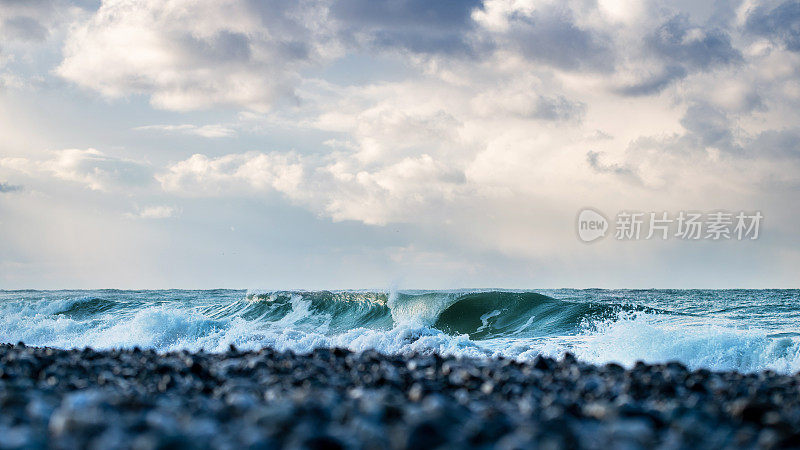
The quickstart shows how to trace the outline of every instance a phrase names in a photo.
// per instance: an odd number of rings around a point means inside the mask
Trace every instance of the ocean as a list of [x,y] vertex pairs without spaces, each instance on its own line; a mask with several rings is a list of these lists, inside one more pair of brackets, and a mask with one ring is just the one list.
[[691,368],[751,372],[769,369],[783,374],[800,371],[800,290],[496,290],[484,289],[440,291],[405,290],[393,291],[118,290],[48,291],[0,291],[0,342],[64,348],[148,348],[163,352],[183,350],[221,352],[233,345],[240,349],[271,348],[305,354],[315,349],[339,347],[355,351],[372,350],[387,354],[433,353],[484,358],[504,357],[525,361],[540,355],[559,357],[570,351],[580,360],[599,364],[614,362],[630,367],[639,360],[651,363],[678,361]]

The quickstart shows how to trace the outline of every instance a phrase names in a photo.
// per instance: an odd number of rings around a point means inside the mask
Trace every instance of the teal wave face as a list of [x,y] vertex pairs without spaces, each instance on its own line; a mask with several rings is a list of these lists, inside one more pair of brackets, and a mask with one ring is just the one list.
[[242,305],[247,318],[277,322],[292,318],[295,325],[318,325],[324,323],[326,328],[332,331],[344,331],[349,329],[365,327],[379,329],[392,327],[391,313],[388,304],[389,295],[381,292],[319,291],[275,291],[264,293],[248,293]]
[[501,337],[550,335],[556,333],[576,333],[582,322],[592,317],[599,317],[604,314],[611,315],[615,307],[562,301],[541,294],[527,293],[488,292],[463,295],[440,314],[434,326],[450,334],[466,334],[475,339],[483,339]]
[[661,313],[656,309],[633,305],[567,301],[532,292],[510,292],[500,291],[466,292],[387,293],[373,292],[291,292],[281,291],[248,295],[249,304],[242,310],[247,318],[274,321],[283,320],[293,312],[292,303],[307,302],[308,315],[304,321],[310,324],[318,323],[315,317],[323,319],[334,332],[357,328],[389,329],[400,324],[414,323],[433,327],[450,335],[467,335],[472,339],[483,339],[501,337],[530,337],[557,334],[576,334],[590,321],[610,319],[621,312],[636,312]]
[[440,314],[434,326],[450,334],[466,334],[475,339],[483,339],[503,337],[536,337],[563,334],[576,334],[592,322],[612,319],[622,312],[667,313],[656,309],[633,305],[567,301],[532,292],[482,292],[465,294]]
[[[534,292],[490,291],[443,291],[394,293],[363,291],[283,291],[249,292],[242,296],[237,291],[208,296],[199,295],[186,298],[171,298],[167,295],[159,296],[123,298],[125,291],[103,292],[104,296],[80,296],[67,301],[53,314],[76,319],[88,319],[106,314],[130,315],[138,310],[150,307],[177,304],[184,308],[195,310],[213,320],[237,318],[253,322],[278,323],[285,322],[299,328],[322,329],[327,333],[337,333],[360,328],[387,330],[401,324],[415,324],[432,327],[449,335],[467,335],[471,339],[534,337],[577,334],[593,323],[612,320],[621,313],[637,313],[676,315],[692,315],[686,312],[677,312],[628,303],[564,300]],[[722,311],[742,309],[729,307]]]
[[70,304],[64,306],[62,310],[55,312],[56,315],[61,315],[74,318],[84,318],[110,311],[121,305],[119,303],[114,301],[101,298],[92,297],[88,297],[84,299],[79,299]]
[[223,351],[231,344],[250,349],[265,347],[303,352],[322,347],[343,347],[357,351],[371,349],[387,353],[432,352],[478,357],[497,356],[524,359],[540,354],[555,356],[568,351],[589,362],[681,361],[690,366],[750,371],[766,368],[789,373],[800,369],[800,291],[766,290],[762,291],[594,290],[517,291],[499,290],[417,291],[277,291],[247,292],[239,290],[191,291],[180,290],[158,291],[0,291],[0,341],[66,348],[116,348],[136,346],[164,351],[193,350]]

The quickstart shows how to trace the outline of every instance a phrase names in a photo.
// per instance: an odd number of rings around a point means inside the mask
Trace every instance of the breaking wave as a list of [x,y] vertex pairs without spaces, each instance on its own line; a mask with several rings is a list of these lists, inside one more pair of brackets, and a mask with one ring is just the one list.
[[[583,360],[596,363],[617,362],[628,366],[641,359],[649,362],[680,361],[689,366],[723,370],[755,371],[769,369],[792,374],[800,369],[800,333],[796,328],[798,310],[787,310],[786,291],[753,291],[752,295],[681,291],[626,291],[618,294],[601,291],[561,291],[547,292],[488,290],[478,291],[215,291],[96,291],[0,292],[0,342],[24,342],[31,345],[71,348],[128,348],[136,346],[164,351],[187,350],[224,351],[232,345],[246,350],[267,347],[304,353],[320,347],[342,347],[357,351],[371,349],[386,353],[432,352],[475,357],[506,357],[527,360],[541,354],[557,356],[570,351]],[[769,308],[788,320],[770,328]],[[788,299],[798,299],[796,291]]]

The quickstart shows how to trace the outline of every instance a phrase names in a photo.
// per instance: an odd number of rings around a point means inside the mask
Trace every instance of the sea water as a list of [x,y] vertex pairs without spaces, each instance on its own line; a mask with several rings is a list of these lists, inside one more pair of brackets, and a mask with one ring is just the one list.
[[303,353],[322,347],[338,347],[359,351],[371,349],[388,354],[429,353],[487,358],[500,357],[528,360],[540,355],[559,357],[569,351],[582,360],[594,363],[614,362],[629,366],[640,360],[647,362],[679,361],[692,368],[749,372],[768,369],[790,374],[800,370],[800,290],[500,290],[484,289],[440,291],[334,291],[182,290],[0,291],[0,342],[67,348],[150,348],[163,352],[182,350],[220,352],[234,345],[240,349],[272,348]]

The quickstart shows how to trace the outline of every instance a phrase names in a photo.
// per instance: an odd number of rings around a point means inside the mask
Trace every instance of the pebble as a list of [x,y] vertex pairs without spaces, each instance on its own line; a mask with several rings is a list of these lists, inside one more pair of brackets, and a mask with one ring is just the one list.
[[0,343],[0,448],[285,448],[308,449],[524,448],[783,448],[800,446],[800,375],[789,376],[768,372],[748,374],[702,370],[691,371],[679,363],[639,364],[628,370],[616,364],[592,366],[567,355],[559,360],[540,356],[528,363],[502,359],[472,359],[420,354],[384,355],[371,351],[356,353],[341,349],[320,349],[306,355],[271,350],[241,351],[233,346],[223,354],[181,352],[160,354],[151,350],[64,350]]

